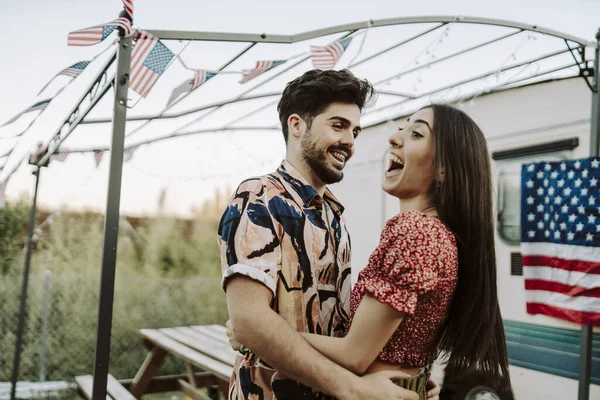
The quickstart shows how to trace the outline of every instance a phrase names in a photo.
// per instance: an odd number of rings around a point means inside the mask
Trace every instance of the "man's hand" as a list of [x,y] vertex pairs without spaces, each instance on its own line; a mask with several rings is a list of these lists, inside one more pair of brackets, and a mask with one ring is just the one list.
[[439,395],[441,391],[441,388],[439,384],[435,379],[431,378],[430,378],[426,386],[428,390],[427,393],[427,399],[438,400],[439,400]]
[[384,399],[409,400],[419,400],[419,396],[416,392],[410,391],[394,384],[391,380],[401,378],[410,378],[410,375],[399,371],[381,371],[366,375],[360,378],[363,382],[362,389],[359,393],[356,393],[351,396],[354,399],[377,400]]
[[[413,399],[418,400],[418,396],[416,393],[400,387],[391,382],[391,379],[404,378],[410,378],[410,375],[404,373],[399,371],[381,371],[381,372],[370,374],[360,378],[363,382],[367,392],[361,395],[357,398],[366,399],[396,399],[409,400]],[[234,351],[238,351],[242,345],[235,339],[233,322],[229,319],[226,323],[226,334]],[[439,400],[440,386],[434,379],[430,379],[427,385],[429,390],[427,394],[428,399]]]
[[236,341],[234,333],[233,324],[231,320],[226,321],[226,334],[228,338],[229,342],[231,346],[234,351],[239,351],[240,347],[241,349],[241,344],[237,341]]

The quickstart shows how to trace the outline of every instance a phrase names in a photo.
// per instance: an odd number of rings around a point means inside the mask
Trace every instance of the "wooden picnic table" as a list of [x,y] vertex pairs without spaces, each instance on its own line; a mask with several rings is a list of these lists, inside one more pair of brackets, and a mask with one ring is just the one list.
[[[206,400],[210,398],[197,388],[212,387],[218,387],[226,397],[235,359],[237,353],[231,348],[226,335],[226,328],[219,325],[208,325],[206,326],[190,326],[156,329],[145,329],[139,330],[150,352],[131,383],[130,388],[131,393],[138,399],[143,395],[163,362],[166,355],[170,354],[183,361],[186,368],[187,380],[178,379],[180,389],[193,399]],[[193,368],[199,368],[204,374],[197,374]]]

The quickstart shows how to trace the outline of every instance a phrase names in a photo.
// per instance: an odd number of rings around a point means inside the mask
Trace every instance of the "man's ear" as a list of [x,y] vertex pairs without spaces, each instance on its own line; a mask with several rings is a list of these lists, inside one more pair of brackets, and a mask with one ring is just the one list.
[[292,136],[298,139],[302,136],[306,129],[306,124],[302,117],[297,114],[292,114],[287,118],[288,130],[288,137]]

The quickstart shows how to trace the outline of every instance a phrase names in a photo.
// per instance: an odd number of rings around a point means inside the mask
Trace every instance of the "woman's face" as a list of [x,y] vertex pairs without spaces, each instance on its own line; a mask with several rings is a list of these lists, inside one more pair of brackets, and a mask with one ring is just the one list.
[[410,199],[422,196],[428,197],[429,190],[435,179],[434,159],[435,155],[433,132],[434,115],[432,108],[425,108],[412,115],[405,124],[390,136],[389,141],[390,145],[388,167],[385,173],[385,178],[382,186],[384,191],[400,199]]

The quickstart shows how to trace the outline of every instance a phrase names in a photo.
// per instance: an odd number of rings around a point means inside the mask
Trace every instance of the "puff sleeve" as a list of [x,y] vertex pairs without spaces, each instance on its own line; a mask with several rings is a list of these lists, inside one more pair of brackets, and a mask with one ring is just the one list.
[[390,305],[397,311],[411,315],[415,313],[420,296],[434,289],[438,283],[439,277],[439,269],[441,264],[439,247],[432,230],[432,223],[425,218],[432,218],[423,215],[415,218],[400,218],[389,221],[381,236],[380,243],[378,247],[372,255],[370,262],[376,262],[378,265],[374,273],[367,277],[364,281],[365,290],[382,303]]

